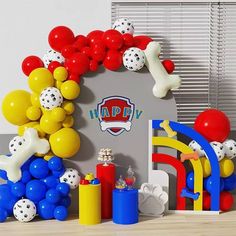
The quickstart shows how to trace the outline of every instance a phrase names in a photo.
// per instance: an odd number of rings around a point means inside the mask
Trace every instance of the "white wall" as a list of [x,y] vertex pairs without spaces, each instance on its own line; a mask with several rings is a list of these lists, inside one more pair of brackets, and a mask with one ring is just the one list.
[[[111,13],[110,8],[110,0],[41,0],[37,1],[29,0],[9,0],[5,1],[1,1],[0,12],[0,54],[0,105],[4,97],[8,92],[17,89],[24,89],[29,90],[26,77],[21,70],[21,63],[24,58],[29,55],[37,55],[42,57],[44,53],[49,47],[47,40],[48,34],[53,27],[60,25],[65,25],[71,28],[75,34],[86,34],[91,31],[97,29],[101,29],[105,30],[109,28],[111,20],[110,17]],[[0,111],[0,133],[16,133],[17,128],[7,122]]]

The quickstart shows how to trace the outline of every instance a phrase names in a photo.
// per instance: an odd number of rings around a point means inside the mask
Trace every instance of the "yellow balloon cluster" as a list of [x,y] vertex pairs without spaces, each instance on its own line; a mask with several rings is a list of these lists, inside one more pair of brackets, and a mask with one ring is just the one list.
[[[4,117],[11,123],[18,126],[18,134],[22,135],[27,128],[36,128],[40,137],[48,138],[51,148],[50,152],[45,157],[46,160],[55,155],[62,158],[69,158],[77,153],[80,147],[80,137],[76,130],[72,128],[74,121],[72,115],[75,110],[74,103],[71,101],[78,97],[80,93],[80,88],[76,81],[68,80],[68,73],[64,66],[60,66],[54,70],[53,75],[47,68],[38,68],[32,71],[29,76],[28,81],[29,88],[32,90],[32,93],[22,90],[18,90],[8,93],[2,102],[2,109]],[[64,101],[61,103],[53,103],[59,97]],[[59,90],[58,94],[53,94],[52,90]],[[44,97],[42,97],[44,92]]]

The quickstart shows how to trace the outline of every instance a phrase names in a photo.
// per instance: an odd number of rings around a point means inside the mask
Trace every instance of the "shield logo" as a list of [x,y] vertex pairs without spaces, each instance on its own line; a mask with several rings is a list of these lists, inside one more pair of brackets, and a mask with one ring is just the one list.
[[130,131],[134,114],[135,106],[133,103],[131,103],[130,99],[125,97],[119,96],[111,96],[103,99],[102,102],[97,105],[98,117],[100,124],[101,129],[103,132],[107,131],[111,134],[115,136],[119,135],[125,131]]

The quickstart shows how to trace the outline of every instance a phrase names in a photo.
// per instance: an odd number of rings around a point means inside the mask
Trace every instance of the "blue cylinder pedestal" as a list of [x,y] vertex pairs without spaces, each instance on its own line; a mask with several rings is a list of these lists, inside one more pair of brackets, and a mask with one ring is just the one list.
[[117,189],[113,190],[113,222],[117,224],[133,224],[138,223],[138,191],[137,189],[127,190],[120,190]]

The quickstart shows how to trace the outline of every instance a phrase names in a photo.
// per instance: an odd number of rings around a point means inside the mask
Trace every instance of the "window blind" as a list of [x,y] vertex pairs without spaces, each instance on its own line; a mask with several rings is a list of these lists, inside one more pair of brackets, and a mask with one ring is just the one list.
[[132,2],[112,1],[112,23],[119,18],[126,17],[133,21],[135,28],[135,34],[145,34],[151,37],[155,40],[161,43],[162,49],[161,59],[170,59],[174,61],[176,66],[174,73],[179,74],[182,78],[182,84],[180,89],[173,91],[177,103],[178,119],[181,123],[192,125],[197,115],[206,108],[214,107],[223,110],[230,117],[232,129],[236,130],[236,79],[235,75],[236,69],[236,7],[235,3],[199,2],[156,2],[152,1],[136,2]]

